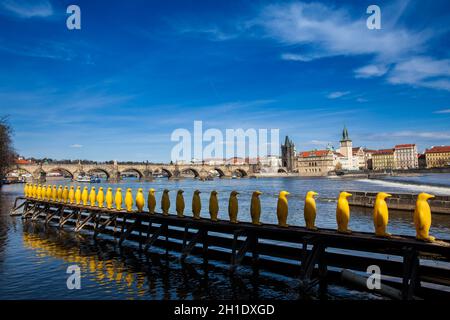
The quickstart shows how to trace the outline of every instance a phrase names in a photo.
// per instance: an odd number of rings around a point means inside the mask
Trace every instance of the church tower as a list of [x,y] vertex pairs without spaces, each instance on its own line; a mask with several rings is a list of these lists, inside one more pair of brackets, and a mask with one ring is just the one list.
[[293,142],[286,135],[285,142],[285,143],[281,145],[282,166],[285,167],[288,172],[292,172],[296,167],[295,150],[295,146]]
[[351,164],[352,162],[353,155],[352,146],[352,141],[349,137],[348,131],[346,127],[345,125],[342,134],[342,138],[340,142],[340,148],[339,152],[345,157],[348,159],[348,163]]

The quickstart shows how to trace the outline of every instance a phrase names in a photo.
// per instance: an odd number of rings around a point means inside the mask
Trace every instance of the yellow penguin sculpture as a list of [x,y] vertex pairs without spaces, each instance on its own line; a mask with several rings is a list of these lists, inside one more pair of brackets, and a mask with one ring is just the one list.
[[37,200],[38,194],[38,184],[35,184],[34,191],[34,198],[36,198]]
[[304,216],[306,227],[309,230],[317,231],[317,227],[315,227],[316,213],[316,202],[314,197],[319,194],[313,191],[308,191],[305,198],[304,211]]
[[57,200],[58,202],[62,202],[62,197],[63,189],[62,185],[59,185],[57,192]]
[[57,200],[57,186],[55,185],[53,185],[52,192],[52,201],[56,202]]
[[217,221],[218,219],[218,214],[219,208],[217,196],[217,191],[213,190],[210,195],[209,204],[209,209],[210,217],[212,221]]
[[46,197],[48,201],[50,201],[52,197],[52,187],[53,186],[49,185],[47,187],[46,193]]
[[90,206],[95,207],[96,205],[96,188],[94,187],[92,187],[90,192],[89,195],[89,202]]
[[250,212],[252,221],[252,224],[259,225],[261,225],[260,219],[261,211],[261,207],[260,200],[259,196],[263,193],[259,191],[255,191],[252,195],[250,208]]
[[63,203],[67,203],[69,194],[69,191],[68,186],[64,186],[64,188],[62,194],[62,201]]
[[103,188],[104,187],[100,187],[98,193],[96,197],[97,204],[99,208],[103,208],[104,206],[104,198],[105,200]]
[[68,195],[68,200],[70,204],[73,204],[75,200],[75,193],[74,186],[70,186],[69,192]]
[[81,195],[82,204],[85,206],[87,206],[89,196],[88,192],[88,188],[86,187],[84,187]]
[[417,199],[413,218],[416,230],[416,238],[423,241],[431,242],[435,241],[435,237],[429,235],[429,230],[431,226],[432,218],[431,214],[431,210],[427,200],[434,198],[434,195],[429,194],[425,193],[420,193]]
[[45,200],[46,192],[46,186],[47,185],[43,184],[41,186],[41,192],[40,196],[41,200]]
[[43,186],[42,184],[41,193],[41,200],[46,200],[46,190],[47,188],[45,184]]
[[287,221],[288,213],[288,201],[287,197],[290,193],[286,191],[281,191],[279,194],[277,205],[277,211],[278,225],[282,227],[288,227]]
[[79,186],[77,186],[75,193],[75,201],[76,205],[80,205],[81,201],[81,187]]
[[338,200],[336,212],[336,219],[338,227],[338,232],[341,233],[350,234],[352,230],[348,229],[348,225],[350,218],[350,209],[347,197],[349,197],[353,195],[345,191],[340,193]]
[[155,213],[156,205],[155,190],[152,188],[151,188],[148,193],[147,202],[148,209],[150,214],[154,214]]
[[115,202],[116,210],[120,211],[121,209],[122,211],[122,203],[123,199],[122,197],[121,188],[117,188],[115,195]]
[[183,217],[184,215],[185,203],[183,195],[184,191],[183,190],[179,190],[177,191],[176,202],[176,208],[177,216],[179,217]]
[[37,191],[37,199],[40,200],[41,198],[41,193],[42,189],[41,184],[38,184]]
[[240,194],[236,191],[233,191],[230,193],[228,210],[230,222],[234,223],[238,223],[237,217],[238,215],[238,200],[237,195]]
[[133,206],[133,199],[132,190],[131,188],[127,188],[126,194],[125,197],[125,203],[127,212],[132,212]]
[[138,210],[138,212],[143,212],[144,204],[145,206],[145,199],[143,193],[143,189],[141,188],[139,188],[136,197],[136,206]]
[[108,187],[106,194],[106,205],[107,209],[112,209],[113,207],[113,197],[112,188],[110,187]]
[[390,237],[391,235],[385,231],[388,223],[389,216],[387,203],[386,203],[385,199],[392,196],[389,193],[381,192],[377,194],[374,207],[373,216],[374,225],[375,231],[376,236],[381,237]]
[[34,184],[30,184],[28,191],[29,197],[34,198],[35,192],[35,186]]
[[168,215],[169,213],[170,203],[169,194],[169,190],[165,189],[164,188],[163,194],[161,200],[161,206],[162,212],[164,215]]
[[192,204],[192,208],[193,218],[196,219],[200,219],[201,207],[200,191],[199,190],[195,190],[193,195]]

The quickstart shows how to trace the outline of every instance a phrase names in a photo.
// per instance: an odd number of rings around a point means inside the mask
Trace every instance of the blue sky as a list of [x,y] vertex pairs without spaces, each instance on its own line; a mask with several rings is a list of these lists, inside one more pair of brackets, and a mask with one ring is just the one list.
[[[336,146],[345,123],[355,144],[375,148],[390,147],[398,143],[417,143],[420,150],[433,145],[450,144],[450,5],[449,1],[291,1],[287,2],[251,1],[102,1],[0,0],[0,114],[8,114],[15,131],[15,148],[24,156],[103,160],[168,161],[174,143],[170,141],[171,132],[178,128],[193,129],[193,120],[202,120],[205,128],[280,128],[280,136],[291,135],[299,151],[325,147],[329,141]],[[66,7],[71,4],[80,5],[82,30],[69,31],[66,27]],[[366,29],[366,8],[371,4],[380,5],[382,17],[382,30]]]

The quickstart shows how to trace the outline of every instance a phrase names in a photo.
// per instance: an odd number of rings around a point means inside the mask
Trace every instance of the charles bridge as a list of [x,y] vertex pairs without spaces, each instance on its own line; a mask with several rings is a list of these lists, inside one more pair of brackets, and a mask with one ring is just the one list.
[[18,164],[12,167],[10,171],[19,171],[26,172],[32,175],[34,181],[45,181],[47,174],[57,172],[69,176],[74,180],[79,175],[87,175],[104,174],[111,181],[118,181],[124,173],[136,173],[140,179],[152,180],[154,175],[158,174],[162,174],[166,176],[170,179],[174,179],[189,175],[201,179],[205,179],[219,175],[220,178],[231,178],[232,176],[247,177],[252,175],[258,171],[258,165],[252,164],[244,164],[240,165],[236,164],[217,165],[217,166],[205,164],[154,164],[148,163],[120,164],[116,163],[88,164],[80,163],[76,164],[48,163]]

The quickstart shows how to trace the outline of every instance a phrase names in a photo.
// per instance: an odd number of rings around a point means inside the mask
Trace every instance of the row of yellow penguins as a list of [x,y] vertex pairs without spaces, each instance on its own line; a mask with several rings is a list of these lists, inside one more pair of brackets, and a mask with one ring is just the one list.
[[[104,208],[106,203],[106,209],[113,209],[113,202],[116,210],[122,210],[123,197],[121,188],[117,188],[114,195],[111,187],[107,188],[106,194],[101,186],[97,192],[94,186],[90,191],[85,186],[82,191],[80,186],[74,187],[50,185],[31,184],[27,183],[24,188],[25,196],[31,198],[80,205]],[[420,193],[417,198],[414,216],[417,240],[433,241],[436,239],[428,234],[431,224],[431,211],[427,200],[435,196],[425,193]],[[391,195],[380,191],[376,198],[373,217],[376,236],[391,237],[386,231],[388,221],[388,207],[385,199]],[[341,233],[352,233],[348,226],[350,215],[350,210],[347,198],[353,195],[347,192],[341,192],[338,199],[336,213],[337,231]],[[317,230],[315,225],[316,215],[316,206],[315,197],[319,194],[310,190],[306,195],[304,209],[304,217],[307,230]],[[139,188],[136,196],[133,201],[132,189],[128,187],[125,197],[125,207],[128,212],[133,212],[133,205],[135,201],[138,212],[143,212],[145,201],[143,189]],[[281,191],[278,198],[277,210],[278,226],[287,227],[288,205],[288,191]],[[259,197],[262,192],[256,191],[252,194],[250,211],[253,224],[260,225],[261,206]],[[231,191],[228,209],[230,222],[237,223],[238,207],[237,191]],[[211,220],[217,221],[219,207],[216,191],[212,191],[209,200],[209,211]],[[200,219],[201,203],[199,190],[195,190],[192,202],[193,219]],[[179,218],[184,216],[185,205],[183,195],[184,190],[178,190],[176,200],[176,211]],[[161,199],[161,210],[164,215],[168,215],[170,206],[169,190],[165,189]],[[156,207],[155,190],[150,188],[147,198],[147,206],[150,214],[154,214]]]

